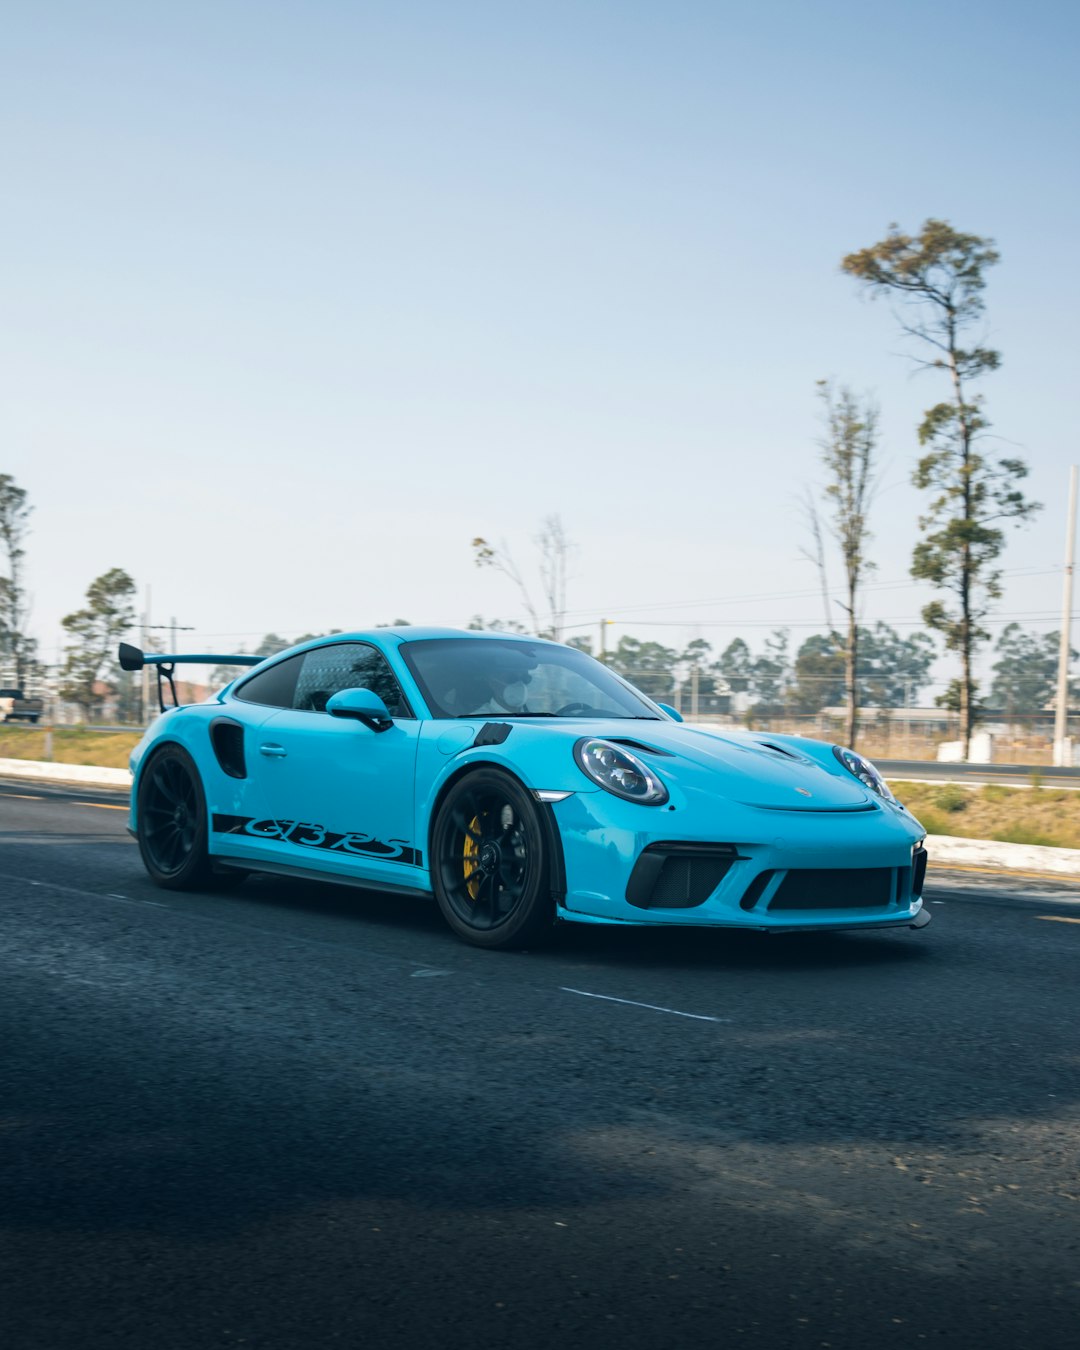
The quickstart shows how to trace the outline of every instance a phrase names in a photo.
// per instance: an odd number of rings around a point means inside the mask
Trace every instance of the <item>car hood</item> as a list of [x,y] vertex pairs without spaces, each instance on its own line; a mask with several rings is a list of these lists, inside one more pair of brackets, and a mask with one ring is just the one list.
[[662,773],[666,754],[709,771],[712,790],[746,805],[772,809],[815,811],[857,811],[872,808],[876,800],[854,777],[836,765],[835,771],[790,745],[773,742],[769,738],[725,732],[664,721],[607,720],[578,724],[578,736],[595,736],[618,743],[644,755]]

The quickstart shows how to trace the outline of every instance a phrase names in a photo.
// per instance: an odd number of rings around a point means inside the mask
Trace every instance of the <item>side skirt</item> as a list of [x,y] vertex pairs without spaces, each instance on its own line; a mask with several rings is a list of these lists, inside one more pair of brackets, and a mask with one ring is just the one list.
[[302,880],[341,885],[351,888],[401,895],[414,898],[433,899],[433,893],[430,889],[343,876],[319,870],[304,868],[285,863],[255,862],[248,858],[230,857],[214,854],[211,859],[215,867],[240,870],[250,873],[264,873],[289,877]]

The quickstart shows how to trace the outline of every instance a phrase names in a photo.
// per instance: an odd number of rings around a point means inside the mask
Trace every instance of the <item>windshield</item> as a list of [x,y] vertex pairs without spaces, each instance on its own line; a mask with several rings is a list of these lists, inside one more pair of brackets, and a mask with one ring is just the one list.
[[660,719],[662,715],[646,699],[604,666],[578,649],[548,643],[482,638],[449,638],[406,642],[398,649],[415,679],[434,718],[443,719],[472,716],[549,716]]

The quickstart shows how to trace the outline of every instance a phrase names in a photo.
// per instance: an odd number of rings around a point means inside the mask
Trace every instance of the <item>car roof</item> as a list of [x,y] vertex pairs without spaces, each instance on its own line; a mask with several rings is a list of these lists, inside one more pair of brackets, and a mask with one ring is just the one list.
[[396,638],[401,643],[445,639],[465,639],[515,641],[532,644],[545,643],[552,645],[563,645],[533,635],[493,630],[460,629],[445,627],[409,625],[405,626],[382,627],[372,630],[336,633],[313,641],[314,642],[384,639],[388,637]]

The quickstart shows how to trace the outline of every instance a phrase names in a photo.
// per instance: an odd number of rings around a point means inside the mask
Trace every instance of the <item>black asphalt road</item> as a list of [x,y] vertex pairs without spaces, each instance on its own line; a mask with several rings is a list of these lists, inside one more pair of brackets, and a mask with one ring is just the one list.
[[0,1341],[7,1350],[208,1350],[212,1347],[577,1347],[655,1350],[696,1346],[1074,1348],[1080,1341],[1080,897],[1066,886],[930,875],[935,924],[921,933],[771,938],[753,934],[568,929],[549,950],[513,955],[482,954],[457,943],[426,904],[255,878],[231,894],[171,895],[147,884],[115,796],[0,787],[0,1139]]

